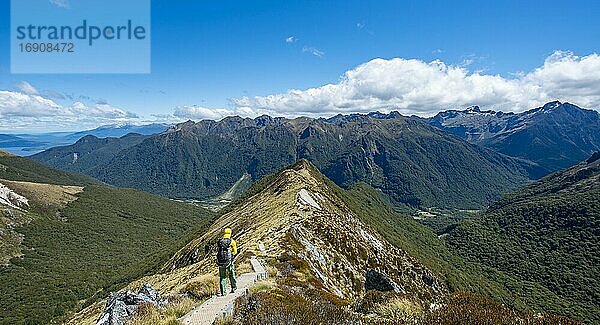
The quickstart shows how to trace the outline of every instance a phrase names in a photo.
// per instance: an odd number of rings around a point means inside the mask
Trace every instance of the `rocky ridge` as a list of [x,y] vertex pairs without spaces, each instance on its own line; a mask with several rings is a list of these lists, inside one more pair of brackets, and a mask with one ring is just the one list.
[[424,297],[433,298],[446,290],[443,284],[425,267],[405,252],[395,247],[359,220],[347,206],[328,189],[329,184],[313,165],[303,160],[284,170],[264,189],[250,198],[242,205],[221,217],[204,235],[188,244],[166,264],[165,272],[197,263],[208,264],[213,260],[212,247],[225,227],[232,227],[240,246],[240,256],[260,255],[259,246],[265,247],[265,258],[275,260],[286,254],[306,262],[312,274],[331,292],[342,298],[354,298],[364,293],[367,274],[377,272],[396,284],[393,289],[399,292],[415,294]]

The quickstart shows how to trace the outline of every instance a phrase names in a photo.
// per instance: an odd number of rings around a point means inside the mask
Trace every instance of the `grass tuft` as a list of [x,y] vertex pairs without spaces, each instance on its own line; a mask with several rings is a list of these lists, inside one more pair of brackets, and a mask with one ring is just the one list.
[[166,308],[162,309],[152,304],[141,304],[138,308],[136,315],[129,324],[132,325],[179,325],[180,323],[177,319],[186,314],[196,306],[196,301],[187,297],[174,297],[169,299],[170,301]]
[[381,317],[394,322],[405,323],[410,323],[419,320],[423,313],[421,305],[408,298],[400,298],[400,297],[392,300],[387,303],[381,304],[376,307],[374,311],[377,315]]
[[193,280],[186,285],[182,291],[182,293],[186,293],[198,300],[202,300],[207,299],[219,292],[219,281],[218,277],[210,274],[206,274],[201,276],[195,280]]

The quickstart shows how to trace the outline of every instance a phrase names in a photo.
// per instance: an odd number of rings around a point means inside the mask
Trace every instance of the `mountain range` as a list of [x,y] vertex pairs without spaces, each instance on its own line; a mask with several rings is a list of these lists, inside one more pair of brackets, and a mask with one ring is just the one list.
[[542,169],[538,177],[569,167],[588,157],[600,149],[600,115],[597,111],[583,109],[569,103],[561,103],[557,101],[548,103],[541,107],[519,113],[507,113],[490,110],[482,111],[476,105],[465,110],[453,110],[441,112],[431,118],[415,118],[429,124],[456,135],[472,143],[479,144],[510,156],[522,158],[538,164]]
[[255,119],[231,117],[218,121],[187,122],[179,124],[160,134],[143,139],[133,136],[117,139],[98,139],[87,137],[70,146],[53,148],[33,156],[35,160],[56,168],[83,173],[115,186],[130,187],[173,198],[192,199],[205,199],[223,194],[247,173],[255,181],[301,159],[307,159],[313,163],[338,185],[346,187],[358,181],[365,182],[389,195],[395,203],[413,206],[438,206],[468,208],[479,208],[492,202],[505,192],[525,183],[538,168],[534,163],[510,157],[465,141],[429,125],[400,116],[370,114],[335,117],[329,120],[305,118],[287,119],[262,116]]
[[0,149],[21,156],[27,156],[58,146],[63,146],[72,144],[86,135],[92,135],[99,138],[116,137],[121,137],[130,133],[135,133],[143,135],[150,135],[160,133],[166,130],[169,126],[168,124],[156,123],[145,125],[121,124],[104,125],[91,130],[72,132],[60,132],[29,134],[0,134]]
[[69,146],[52,148],[31,158],[53,167],[84,174],[116,186],[131,187],[172,198],[194,200],[206,200],[223,194],[247,175],[254,181],[300,159],[308,159],[340,186],[346,187],[358,181],[363,181],[389,195],[396,204],[418,207],[435,207],[468,209],[486,207],[502,195],[531,179],[537,179],[550,173],[572,165],[600,149],[600,115],[595,111],[582,109],[569,103],[551,102],[542,107],[518,114],[481,110],[475,106],[463,111],[444,111],[429,119],[402,116],[399,112],[340,115],[325,119],[299,118],[291,119],[262,116],[255,119],[231,117],[218,121],[185,122],[172,127],[160,134],[101,139],[88,136]]
[[[134,322],[148,324],[157,319],[175,323],[178,316],[184,314],[213,294],[218,280],[214,272],[214,245],[225,227],[232,227],[236,241],[242,244],[236,258],[236,270],[249,270],[252,256],[259,257],[272,277],[251,287],[248,295],[237,300],[233,312],[233,322],[244,324],[275,324],[350,323],[373,324],[408,323],[500,323],[535,322],[548,323],[559,322],[567,324],[575,322],[563,317],[514,310],[522,297],[514,297],[501,283],[485,279],[485,271],[452,255],[440,238],[412,219],[398,214],[380,193],[364,183],[356,184],[348,190],[341,189],[319,172],[317,168],[306,160],[300,161],[262,179],[233,204],[224,210],[207,231],[192,240],[166,262],[160,272],[142,278],[129,284],[125,290],[135,291],[146,282],[174,303],[165,309],[155,308],[133,317]],[[103,310],[103,303],[96,303],[74,315],[71,322],[88,323],[98,319]],[[511,305],[505,305],[478,294],[490,295]],[[174,297],[194,297],[195,303]],[[168,309],[182,311],[173,315]]]
[[49,168],[30,160],[4,153],[0,154],[0,192],[3,196],[0,246],[6,266],[0,267],[1,323],[31,323],[66,322],[72,324],[95,323],[111,290],[136,290],[148,282],[170,303],[165,309],[150,307],[133,319],[138,324],[156,324],[157,319],[172,322],[214,294],[217,287],[212,254],[214,242],[225,226],[232,227],[241,247],[235,267],[242,272],[248,269],[250,256],[260,256],[272,278],[252,286],[250,294],[237,302],[233,315],[242,324],[251,318],[262,324],[272,319],[300,323],[341,320],[377,324],[395,322],[438,322],[502,323],[529,322],[578,324],[558,314],[596,323],[597,316],[598,241],[598,194],[600,153],[561,173],[554,174],[515,191],[493,204],[484,214],[463,220],[440,237],[410,217],[398,212],[389,196],[361,181],[342,189],[321,173],[316,166],[304,159],[262,178],[216,215],[191,204],[167,200],[145,193],[105,186],[90,178]]

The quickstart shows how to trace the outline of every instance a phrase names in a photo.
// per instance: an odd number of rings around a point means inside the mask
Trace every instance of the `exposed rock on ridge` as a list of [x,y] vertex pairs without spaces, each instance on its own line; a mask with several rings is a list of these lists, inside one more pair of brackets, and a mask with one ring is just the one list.
[[386,274],[390,283],[396,283],[394,290],[416,295],[423,298],[432,298],[446,290],[444,284],[414,258],[389,243],[377,233],[362,223],[329,187],[335,185],[323,177],[314,166],[305,160],[301,161],[283,171],[263,190],[248,199],[240,206],[220,218],[206,234],[188,244],[169,261],[164,270],[169,271],[195,263],[208,264],[213,263],[212,247],[225,227],[231,227],[240,246],[240,255],[245,256],[259,254],[257,250],[259,243],[263,243],[267,257],[277,259],[285,255],[304,261],[326,289],[340,297],[351,298],[364,294],[367,274]]

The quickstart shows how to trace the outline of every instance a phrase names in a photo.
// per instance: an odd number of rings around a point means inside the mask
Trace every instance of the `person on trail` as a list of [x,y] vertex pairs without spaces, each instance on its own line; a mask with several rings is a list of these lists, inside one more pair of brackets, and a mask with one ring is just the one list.
[[228,273],[231,286],[231,293],[234,293],[236,289],[236,281],[234,269],[234,259],[237,254],[237,244],[235,240],[231,239],[232,231],[230,228],[225,228],[223,238],[219,239],[217,246],[217,263],[219,267],[220,289],[221,296],[225,296],[227,292],[226,290],[227,274]]

